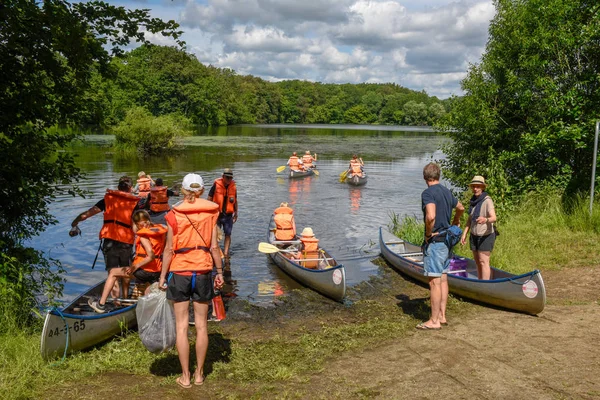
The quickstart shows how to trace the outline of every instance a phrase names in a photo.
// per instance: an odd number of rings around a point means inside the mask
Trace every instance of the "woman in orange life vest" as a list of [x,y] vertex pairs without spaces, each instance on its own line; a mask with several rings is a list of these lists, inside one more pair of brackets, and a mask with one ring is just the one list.
[[[165,226],[158,224],[153,224],[148,212],[144,210],[138,210],[133,214],[134,230],[136,234],[135,247],[135,257],[131,266],[128,271],[129,274],[133,274],[138,282],[145,283],[153,283],[159,281],[162,265],[162,257],[165,245],[167,229]],[[147,288],[145,294],[148,294],[150,288]]]
[[363,176],[364,174],[363,170],[364,164],[364,163],[361,157],[360,159],[356,154],[354,154],[349,166],[348,173],[351,177],[356,175]]
[[[319,250],[318,245],[319,240],[315,238],[312,228],[307,227],[302,230],[300,239],[302,243],[301,257],[299,260],[300,265],[306,268],[312,269],[316,269],[318,265]],[[310,261],[303,262],[302,259],[309,259]]]
[[312,155],[311,154],[309,150],[308,149],[302,157],[303,166],[305,170],[311,168],[316,168],[316,164],[313,162],[317,161],[317,156],[316,154]]
[[162,178],[157,178],[154,186],[150,189],[149,202],[150,202],[149,209],[149,214],[152,222],[156,224],[166,224],[165,218],[166,212],[170,210],[170,206],[168,202],[168,198],[174,196],[178,196],[179,193],[170,189],[166,186],[164,186]]
[[302,163],[303,165],[303,160],[299,159],[296,152],[293,152],[292,156],[288,160],[287,164],[291,170],[297,171],[301,171],[303,168]]
[[[224,284],[220,251],[217,239],[217,221],[219,209],[217,204],[200,198],[204,191],[203,179],[198,174],[189,174],[184,177],[181,191],[185,199],[176,204],[166,216],[168,230],[159,285],[162,289],[167,291],[167,299],[173,300],[176,322],[176,345],[183,374],[177,380],[177,384],[184,388],[190,388],[193,384],[200,385],[204,383],[203,366],[208,346],[207,319],[209,303],[214,296],[211,274],[214,262],[217,273],[214,280],[214,287],[220,289]],[[192,378],[190,373],[188,332],[189,318],[189,302],[192,298],[195,317],[197,368]],[[166,277],[169,272],[168,286]]]
[[152,179],[150,175],[146,175],[145,171],[140,171],[138,174],[138,179],[134,188],[133,192],[141,197],[147,197],[150,193],[151,188],[156,184]]
[[279,207],[274,210],[274,214],[273,218],[276,225],[275,238],[276,240],[285,241],[289,241],[295,239],[296,235],[296,227],[293,212],[293,210],[289,207],[287,202],[282,202]]
[[108,276],[104,286],[103,292],[100,300],[90,298],[88,303],[97,313],[105,313],[105,302],[112,289],[114,298],[118,298],[120,294],[120,285],[122,283],[123,297],[127,297],[129,286],[129,276],[127,272],[130,265],[130,260],[134,239],[134,233],[131,226],[132,216],[135,209],[145,207],[145,200],[131,194],[132,186],[131,178],[124,176],[119,179],[118,190],[107,189],[103,199],[97,202],[93,207],[77,216],[72,222],[70,236],[76,236],[78,231],[78,223],[87,219],[103,211],[104,222],[99,235],[102,242],[102,249]]

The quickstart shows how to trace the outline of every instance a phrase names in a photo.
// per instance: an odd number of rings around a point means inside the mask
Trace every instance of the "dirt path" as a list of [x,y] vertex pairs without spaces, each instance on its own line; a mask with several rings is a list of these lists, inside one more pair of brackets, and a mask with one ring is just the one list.
[[[74,393],[72,387],[62,393],[61,398],[98,398],[102,397],[136,399],[262,398],[339,399],[361,399],[365,398],[394,399],[600,399],[600,296],[597,284],[600,278],[600,268],[544,273],[548,296],[548,304],[542,315],[535,317],[478,306],[459,316],[449,315],[449,326],[440,331],[412,331],[406,336],[354,353],[347,352],[329,361],[323,370],[290,382],[274,383],[270,394],[255,395],[252,384],[241,386],[232,382],[210,381],[204,386],[185,391],[170,385],[156,387],[153,378],[110,373],[99,377],[94,381],[81,386]],[[425,297],[429,293],[423,288],[414,285],[409,296],[413,298]],[[143,389],[146,383],[153,387],[150,393]]]

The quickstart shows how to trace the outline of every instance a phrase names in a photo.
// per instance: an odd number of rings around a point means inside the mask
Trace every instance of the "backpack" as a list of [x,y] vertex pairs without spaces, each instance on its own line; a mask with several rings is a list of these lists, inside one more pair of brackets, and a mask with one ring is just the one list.
[[459,226],[455,225],[452,225],[445,231],[446,235],[445,240],[444,242],[450,251],[454,248],[453,247],[459,243],[462,235],[462,230]]

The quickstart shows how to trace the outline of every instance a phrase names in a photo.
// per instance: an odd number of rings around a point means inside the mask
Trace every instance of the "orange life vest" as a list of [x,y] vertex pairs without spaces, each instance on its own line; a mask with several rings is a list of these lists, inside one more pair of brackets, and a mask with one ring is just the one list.
[[312,155],[303,155],[302,160],[303,160],[303,164],[305,169],[314,167],[312,163],[314,159],[313,159]]
[[291,156],[289,159],[288,164],[291,170],[298,170],[300,169],[299,164],[299,158],[296,156]]
[[295,238],[296,234],[294,218],[293,214],[293,210],[289,207],[279,207],[274,210],[274,220],[276,227],[275,236],[276,240],[291,240]]
[[139,196],[144,197],[148,196],[150,192],[151,188],[151,180],[148,178],[141,178],[137,180],[138,192]]
[[[213,230],[216,224],[219,213],[218,205],[213,202],[203,199],[197,198],[194,203],[183,201],[174,206],[170,212],[174,217],[167,217],[167,221],[171,226],[173,230],[173,256],[169,270],[172,272],[192,271],[205,272],[212,270],[213,266],[213,260],[210,250]],[[175,225],[171,225],[174,220]]]
[[305,268],[309,268],[313,269],[317,268],[318,264],[318,260],[319,255],[318,248],[318,244],[319,240],[313,237],[299,237],[303,244],[303,249],[302,254],[304,259],[311,259],[311,261],[304,262],[300,262],[300,265],[304,266]]
[[142,269],[149,272],[160,272],[162,268],[162,255],[164,250],[167,228],[160,224],[156,224],[151,227],[138,230],[136,234],[137,235],[135,243],[136,245],[136,252],[133,264],[138,263],[148,256],[145,249],[141,243],[141,238],[146,238],[150,241],[155,258],[149,263],[143,266]]
[[353,160],[350,161],[350,165],[351,171],[353,175],[362,175],[362,167],[360,162],[353,159]]
[[168,203],[167,186],[155,186],[150,189],[150,210],[154,212],[160,212],[167,211],[171,208]]
[[235,212],[236,208],[237,196],[236,183],[232,180],[229,185],[230,186],[225,187],[224,183],[223,178],[218,178],[220,179],[215,180],[215,191],[212,200],[218,204],[220,212],[227,214],[231,214]]
[[99,235],[101,239],[110,239],[124,243],[130,244],[134,244],[134,234],[132,228],[132,216],[140,198],[127,192],[107,189],[104,199],[105,203],[104,218],[104,222]]

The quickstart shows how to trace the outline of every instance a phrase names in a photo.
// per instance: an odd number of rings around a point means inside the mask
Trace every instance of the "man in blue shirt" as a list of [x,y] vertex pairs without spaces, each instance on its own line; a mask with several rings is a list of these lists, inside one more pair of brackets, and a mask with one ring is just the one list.
[[449,261],[449,250],[445,243],[445,231],[449,228],[453,209],[457,209],[451,224],[460,226],[460,218],[464,211],[464,207],[448,189],[440,184],[440,167],[434,163],[428,163],[423,170],[423,176],[428,188],[422,192],[422,206],[425,224],[424,243],[424,266],[425,274],[429,279],[431,306],[431,316],[429,320],[417,325],[417,329],[428,330],[436,330],[447,324],[446,317],[446,307],[448,294],[447,268]]

